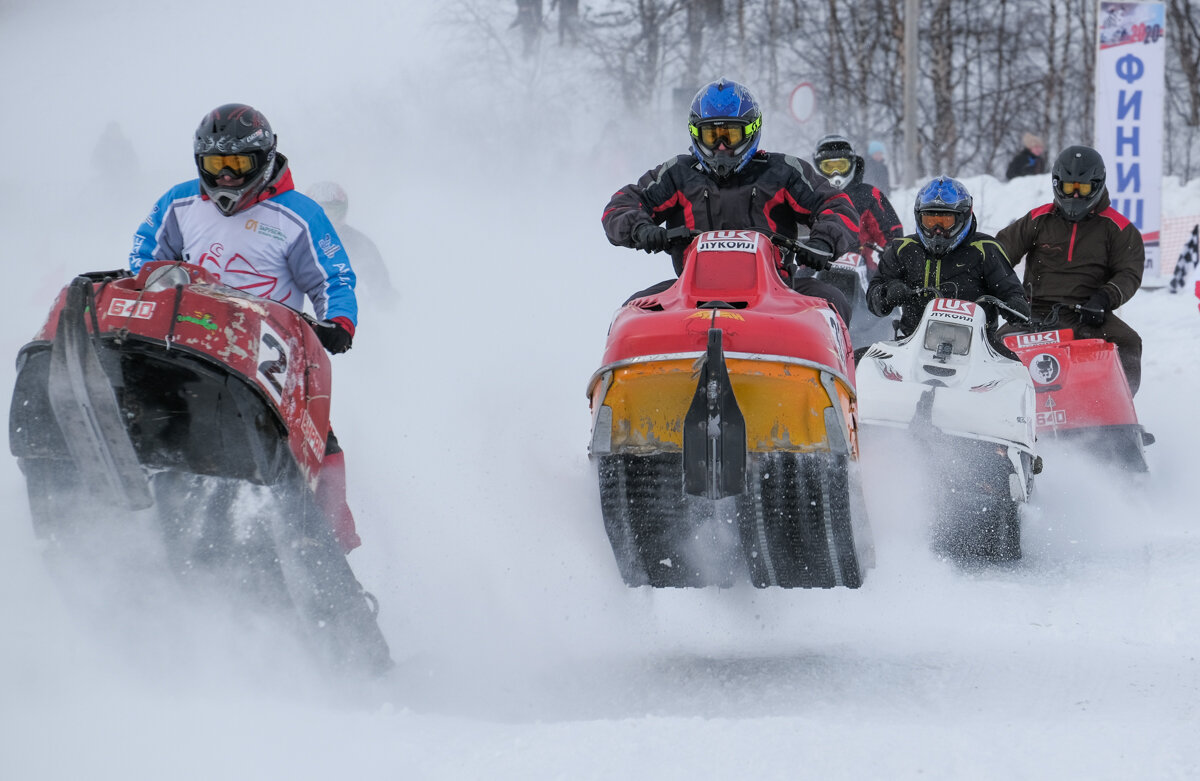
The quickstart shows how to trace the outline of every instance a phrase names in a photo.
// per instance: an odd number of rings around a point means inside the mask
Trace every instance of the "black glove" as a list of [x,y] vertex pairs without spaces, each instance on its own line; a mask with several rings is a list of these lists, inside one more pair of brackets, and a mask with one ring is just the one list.
[[1093,326],[1099,326],[1103,325],[1107,317],[1109,306],[1109,300],[1106,294],[1101,290],[1093,294],[1086,303],[1080,306],[1078,311],[1080,320],[1084,325]]
[[333,321],[328,320],[316,322],[313,327],[323,347],[331,354],[339,354],[348,351],[352,345],[353,335],[350,329],[340,321],[345,318],[337,318]]
[[649,253],[664,251],[668,245],[668,230],[661,226],[650,223],[642,223],[633,228],[632,239],[634,247]]
[[884,290],[883,301],[885,305],[889,310],[895,307],[903,304],[913,298],[915,294],[913,290],[906,284],[899,280],[891,280],[885,284]]
[[804,239],[801,246],[811,251],[804,252],[800,262],[818,271],[828,269],[831,265],[833,258],[833,249],[829,242],[822,238],[810,235]]

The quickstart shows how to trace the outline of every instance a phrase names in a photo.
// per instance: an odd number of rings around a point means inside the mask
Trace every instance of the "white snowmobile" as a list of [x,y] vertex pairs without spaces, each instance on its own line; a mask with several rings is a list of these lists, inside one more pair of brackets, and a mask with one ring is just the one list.
[[994,322],[985,308],[1002,311],[1007,319],[1025,321],[1023,316],[992,296],[984,296],[976,302],[940,297],[930,300],[916,329],[906,338],[872,344],[857,366],[861,422],[866,426],[905,430],[921,450],[922,471],[931,477],[925,491],[934,502],[934,538],[936,547],[962,559],[1011,560],[1021,557],[1019,507],[1029,498],[1034,474],[1042,470],[1035,443],[1035,393],[1029,373],[1021,363],[994,345],[988,335]]

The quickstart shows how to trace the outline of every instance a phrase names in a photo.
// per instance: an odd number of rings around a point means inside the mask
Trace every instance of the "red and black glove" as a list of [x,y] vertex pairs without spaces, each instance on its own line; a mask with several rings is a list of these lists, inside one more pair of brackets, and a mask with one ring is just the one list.
[[314,326],[317,335],[323,347],[331,354],[338,354],[346,352],[351,348],[355,329],[354,325],[347,317],[341,316],[331,320],[319,321]]

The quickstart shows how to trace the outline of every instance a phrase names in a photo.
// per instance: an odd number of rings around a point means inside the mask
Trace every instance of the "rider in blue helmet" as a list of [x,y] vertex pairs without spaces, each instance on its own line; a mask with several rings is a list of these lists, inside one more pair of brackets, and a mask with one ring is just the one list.
[[960,181],[941,175],[921,187],[915,200],[916,233],[891,240],[883,252],[876,275],[869,284],[867,298],[869,311],[880,317],[886,316],[897,306],[903,307],[898,331],[902,337],[916,329],[928,300],[939,295],[973,301],[985,295],[994,296],[1027,317],[1030,309],[1022,287],[1002,248],[993,237],[977,230],[971,195]]
[[[816,269],[828,265],[829,259],[858,249],[858,215],[849,197],[831,186],[806,160],[758,149],[763,119],[759,105],[746,87],[724,78],[701,87],[692,102],[688,120],[691,149],[646,172],[636,183],[624,186],[611,199],[601,219],[610,243],[651,252],[670,251],[677,276],[681,271],[686,243],[672,245],[668,240],[668,229],[685,227],[693,231],[748,229],[772,232],[801,240],[814,251],[799,260]],[[848,324],[851,311],[843,293],[816,278],[801,277],[787,280],[798,293],[828,299]],[[637,293],[634,298],[663,291],[675,282],[672,278]]]

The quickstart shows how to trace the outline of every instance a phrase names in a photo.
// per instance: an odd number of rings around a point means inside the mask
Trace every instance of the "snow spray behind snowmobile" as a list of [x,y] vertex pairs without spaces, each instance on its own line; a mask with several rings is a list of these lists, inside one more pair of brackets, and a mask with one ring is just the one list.
[[1065,443],[1128,472],[1143,473],[1148,471],[1144,447],[1155,440],[1139,423],[1130,388],[1119,359],[1117,346],[1100,338],[1076,339],[1072,328],[1057,329],[1057,312],[1055,308],[1045,322],[1031,324],[1030,332],[1009,335],[1004,338],[1005,345],[1013,350],[1027,368],[1036,392],[1036,423],[1038,435],[1043,441]]
[[874,557],[859,479],[854,369],[846,326],[826,301],[796,294],[780,274],[785,258],[777,244],[791,254],[808,250],[790,239],[749,230],[710,231],[693,238],[686,229],[673,229],[672,239],[690,242],[680,278],[666,291],[627,302],[613,318],[602,363],[587,384],[593,419],[589,454],[598,469],[603,519],[621,575],[630,586],[699,587],[749,579],[756,587],[859,587]]
[[864,425],[903,430],[920,447],[921,471],[929,476],[925,491],[934,503],[934,527],[936,547],[965,558],[1011,560],[1021,557],[1019,508],[1031,494],[1033,476],[1042,468],[1036,452],[1033,385],[1022,363],[995,350],[989,338],[989,316],[984,306],[1004,309],[1007,317],[1022,317],[994,297],[986,296],[975,302],[937,296],[927,303],[919,325],[907,338],[872,344],[858,364],[861,421]]
[[[152,514],[171,571],[183,580],[204,571],[231,584],[256,584],[243,598],[269,605],[293,617],[305,642],[329,666],[343,671],[379,671],[390,665],[390,654],[376,622],[373,599],[362,590],[313,495],[329,429],[331,375],[328,358],[303,316],[284,305],[222,285],[217,277],[198,267],[176,262],[147,263],[136,277],[123,270],[79,275],[60,292],[42,329],[21,349],[10,417],[10,447],[25,474],[35,530],[52,548],[69,550],[98,515]],[[250,489],[267,493],[266,501],[238,501]]]

